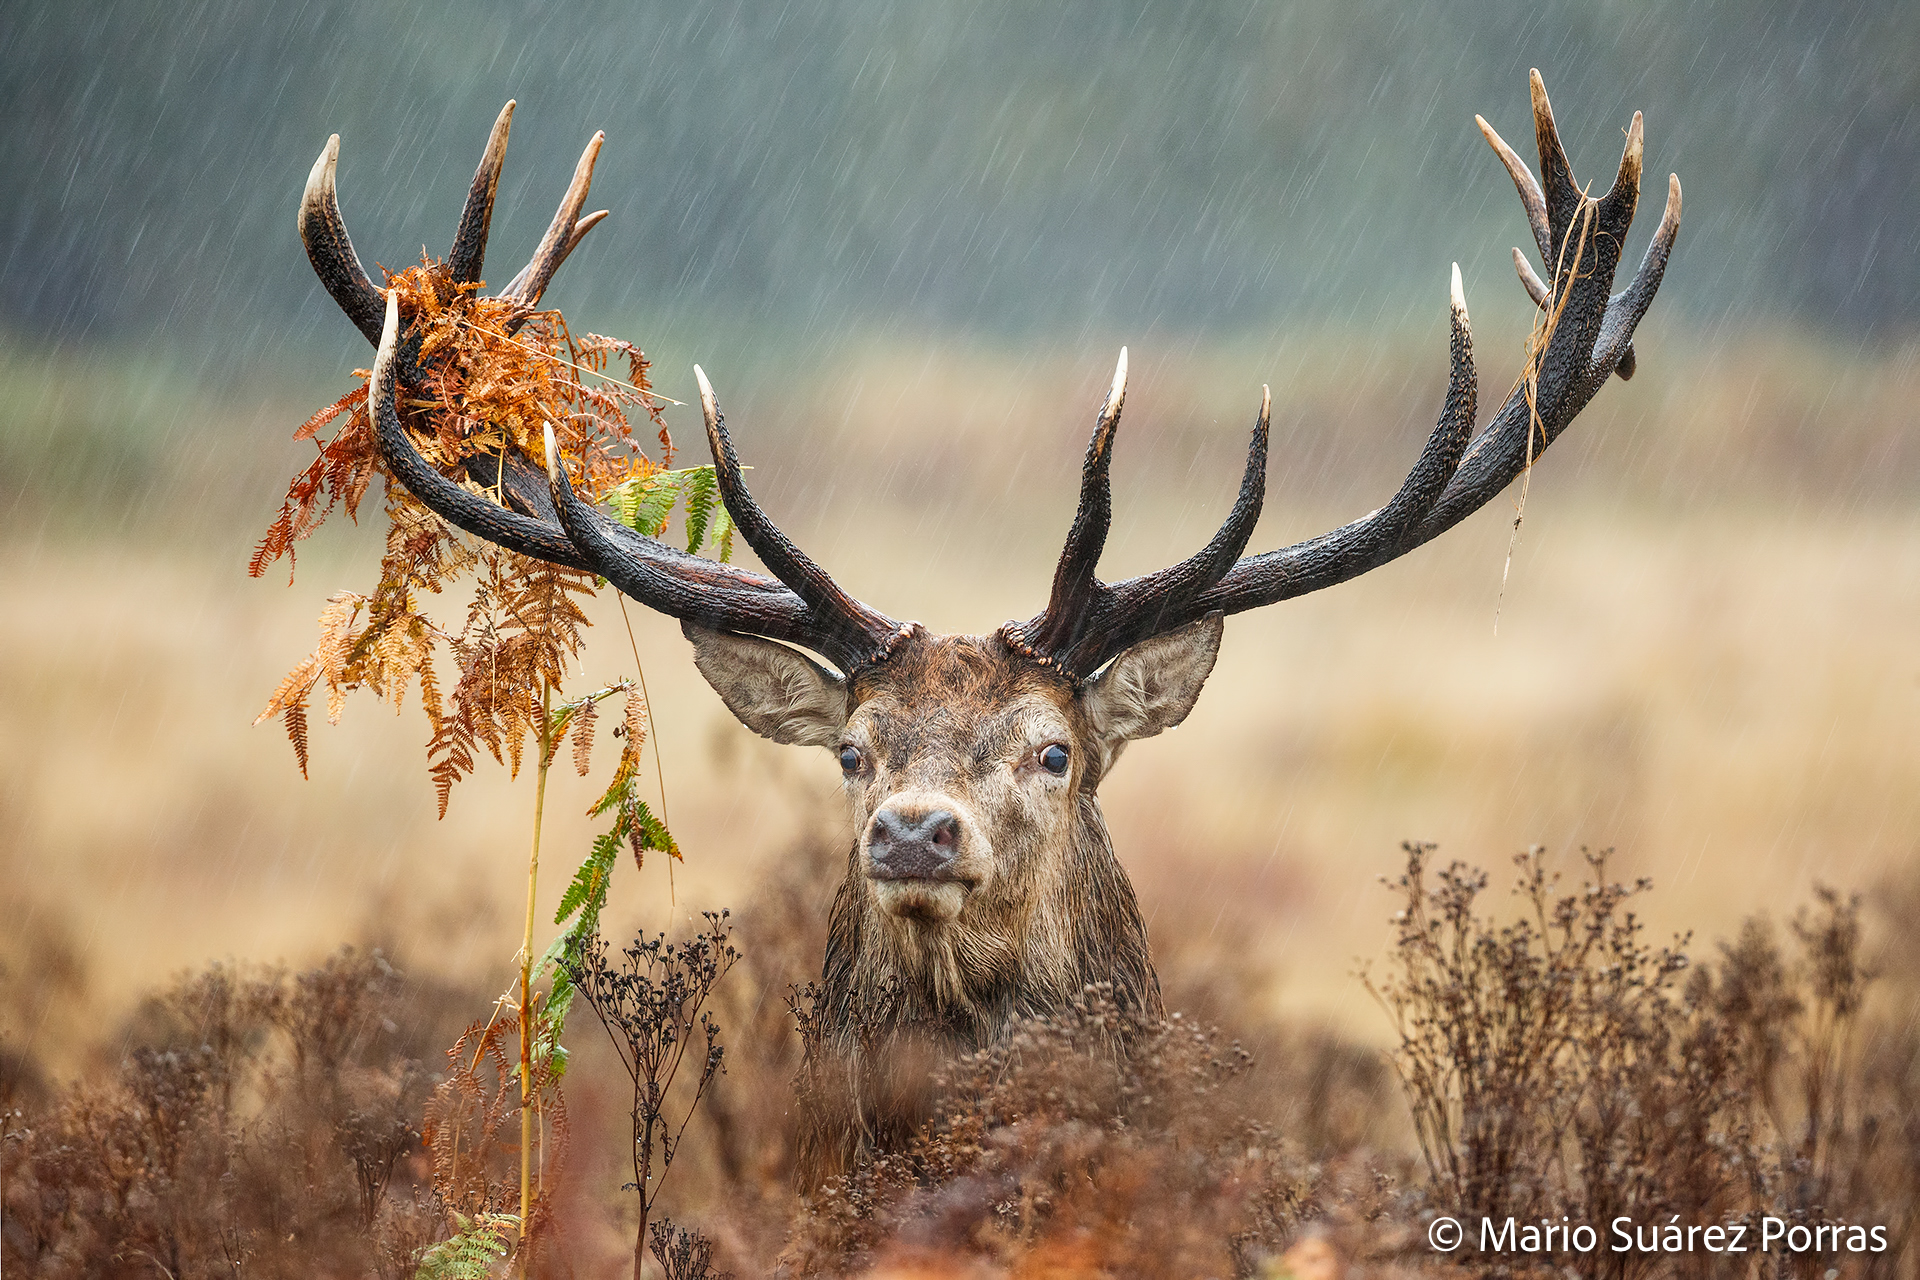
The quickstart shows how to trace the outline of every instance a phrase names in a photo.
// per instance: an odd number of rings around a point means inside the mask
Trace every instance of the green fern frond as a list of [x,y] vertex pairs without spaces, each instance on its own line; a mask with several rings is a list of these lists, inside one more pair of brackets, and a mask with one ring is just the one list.
[[655,817],[644,802],[635,797],[631,801],[630,820],[632,828],[641,837],[639,847],[664,853],[677,858],[682,857],[675,841],[665,824]]
[[638,754],[631,750],[623,750],[614,777],[606,789],[590,809],[587,816],[597,817],[611,810],[618,809],[624,811],[638,781]]
[[663,537],[676,505],[683,505],[687,551],[696,555],[711,536],[722,561],[731,560],[734,526],[720,500],[715,469],[710,465],[658,472],[621,482],[608,490],[606,499],[618,521],[650,537]]
[[521,1222],[517,1215],[505,1213],[483,1213],[472,1219],[456,1214],[458,1233],[426,1250],[421,1257],[413,1280],[485,1280],[493,1275],[496,1263],[510,1253],[510,1233],[517,1234]]
[[625,481],[613,487],[609,494],[615,513],[622,523],[649,537],[658,537],[664,532],[681,490],[686,473],[679,471],[659,471],[646,476]]
[[682,490],[685,509],[686,550],[690,553],[698,553],[706,537],[711,516],[717,503],[717,476],[711,465],[691,469]]
[[589,932],[597,923],[597,917],[606,900],[608,882],[622,835],[617,827],[597,838],[587,859],[583,861],[561,899],[554,921],[556,925],[562,924],[577,911],[582,911],[581,922],[588,926]]

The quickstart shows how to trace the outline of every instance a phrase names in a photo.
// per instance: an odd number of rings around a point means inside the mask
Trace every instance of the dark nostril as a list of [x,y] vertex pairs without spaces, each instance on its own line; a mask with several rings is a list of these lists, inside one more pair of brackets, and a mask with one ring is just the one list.
[[931,827],[931,839],[934,844],[943,848],[951,848],[957,844],[959,836],[958,820],[944,810],[928,816],[924,823]]

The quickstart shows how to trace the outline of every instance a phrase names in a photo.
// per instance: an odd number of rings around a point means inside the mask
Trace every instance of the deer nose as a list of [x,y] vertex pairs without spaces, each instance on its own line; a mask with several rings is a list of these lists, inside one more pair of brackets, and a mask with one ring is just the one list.
[[886,880],[952,879],[952,865],[959,851],[961,831],[959,819],[949,810],[937,809],[919,816],[912,816],[884,807],[875,816],[869,838],[869,854],[873,878]]

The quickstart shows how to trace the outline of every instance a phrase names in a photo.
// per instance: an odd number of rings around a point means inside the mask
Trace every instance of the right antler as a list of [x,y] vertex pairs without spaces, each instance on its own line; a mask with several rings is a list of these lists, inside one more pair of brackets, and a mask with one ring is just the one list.
[[1544,344],[1530,351],[1529,369],[1484,431],[1473,439],[1477,392],[1466,308],[1457,265],[1452,276],[1451,376],[1438,423],[1402,487],[1384,506],[1336,530],[1272,552],[1238,559],[1260,509],[1269,412],[1265,396],[1250,448],[1247,475],[1232,513],[1208,549],[1168,569],[1110,585],[1094,577],[1109,518],[1108,457],[1124,394],[1125,352],[1090,446],[1077,514],[1059,563],[1049,608],[1036,618],[1001,629],[1007,642],[1040,662],[1082,679],[1133,644],[1215,613],[1232,614],[1307,593],[1359,576],[1427,542],[1491,500],[1552,443],[1612,375],[1632,376],[1632,335],[1660,284],[1681,220],[1681,191],[1677,176],[1670,176],[1665,214],[1629,287],[1616,297],[1608,293],[1637,204],[1643,156],[1642,117],[1634,114],[1615,183],[1599,200],[1589,199],[1574,181],[1539,72],[1529,80],[1542,177],[1539,182],[1484,119],[1475,118],[1516,183],[1553,286],[1544,285],[1515,250],[1523,283],[1544,311]]
[[[500,489],[510,505],[502,506],[459,485],[422,458],[404,422],[397,387],[418,381],[418,341],[403,333],[397,292],[377,290],[360,264],[340,215],[334,180],[340,140],[335,134],[317,159],[308,182],[299,217],[300,234],[319,280],[347,316],[378,348],[369,389],[369,413],[389,472],[420,501],[454,526],[518,553],[598,574],[646,606],[687,622],[788,640],[819,652],[846,670],[882,658],[912,630],[849,596],[771,523],[748,493],[711,389],[700,374],[703,409],[723,499],[746,541],[780,580],[679,551],[613,520],[575,495],[549,444],[545,473],[512,455],[468,461],[469,477]],[[581,215],[603,134],[596,134],[581,157],[569,188],[531,260],[499,295],[525,308],[508,326],[515,329],[532,310],[560,265],[606,212]],[[510,100],[496,120],[459,222],[447,263],[457,284],[479,281],[514,104]],[[498,473],[474,474],[475,466],[498,466]]]

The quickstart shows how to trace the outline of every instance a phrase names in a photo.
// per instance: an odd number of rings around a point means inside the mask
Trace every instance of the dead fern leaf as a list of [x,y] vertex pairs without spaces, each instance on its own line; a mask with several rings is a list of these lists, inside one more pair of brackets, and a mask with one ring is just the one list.
[[[443,816],[454,784],[472,772],[482,750],[517,773],[529,740],[542,738],[541,689],[560,689],[580,650],[588,620],[582,605],[598,579],[472,542],[391,481],[368,415],[367,370],[354,370],[360,383],[298,425],[293,436],[314,442],[318,455],[290,481],[280,509],[254,549],[247,570],[256,578],[285,555],[291,575],[294,547],[341,505],[354,520],[375,477],[384,480],[385,544],[377,582],[369,593],[337,592],[322,610],[317,648],[282,681],[260,717],[283,716],[304,774],[307,770],[306,707],[324,681],[329,722],[339,721],[349,692],[364,687],[399,711],[415,678],[429,725],[428,772]],[[496,484],[503,454],[535,466],[544,463],[544,424],[552,423],[578,491],[598,503],[620,485],[646,481],[673,463],[673,445],[651,390],[646,355],[630,342],[591,334],[577,340],[560,314],[475,295],[475,286],[454,281],[446,264],[424,258],[419,265],[385,275],[419,352],[420,378],[401,389],[402,425],[423,457],[453,482],[502,500]],[[553,750],[571,728],[575,767],[584,774],[590,765],[598,699],[626,689],[623,683],[572,707],[549,740]],[[474,585],[463,622],[457,630],[435,622],[421,602],[462,580]],[[657,463],[638,448],[632,425],[644,418],[657,427],[662,459]],[[644,706],[637,715],[630,694],[623,758],[644,743]],[[444,683],[434,656],[444,647],[454,672]]]
[[573,743],[572,748],[573,763],[579,776],[584,777],[589,773],[597,712],[595,701],[589,700],[577,710],[572,718]]

